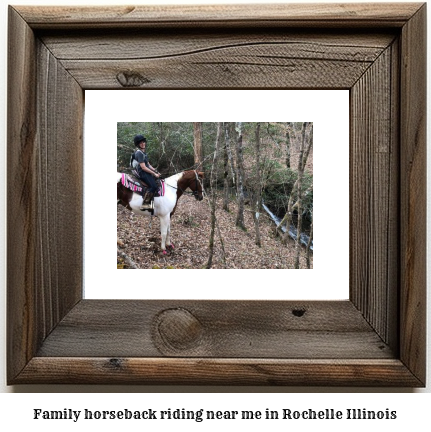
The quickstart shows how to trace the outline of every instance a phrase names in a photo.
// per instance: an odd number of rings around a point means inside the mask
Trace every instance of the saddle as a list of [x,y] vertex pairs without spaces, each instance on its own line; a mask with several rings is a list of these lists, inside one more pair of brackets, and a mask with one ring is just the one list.
[[[145,197],[149,189],[149,185],[144,182],[139,176],[136,170],[132,170],[132,173],[134,177],[134,179],[129,178],[132,183],[139,189],[142,189],[139,191],[135,191],[144,197]],[[156,181],[158,192],[155,196],[164,196],[165,191],[165,187],[164,180],[158,179]]]

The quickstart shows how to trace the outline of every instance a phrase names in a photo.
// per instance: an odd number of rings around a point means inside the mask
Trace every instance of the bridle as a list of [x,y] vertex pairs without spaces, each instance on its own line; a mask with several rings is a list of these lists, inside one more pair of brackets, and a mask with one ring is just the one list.
[[192,191],[192,195],[196,198],[197,198],[199,193],[198,188],[198,186],[200,182],[198,178],[198,175],[196,170],[193,170],[195,174],[195,191]]

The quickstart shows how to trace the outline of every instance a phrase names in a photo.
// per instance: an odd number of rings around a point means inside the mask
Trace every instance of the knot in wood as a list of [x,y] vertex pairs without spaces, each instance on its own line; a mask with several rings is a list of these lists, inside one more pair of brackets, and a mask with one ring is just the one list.
[[118,73],[116,77],[118,82],[124,87],[139,87],[146,83],[150,83],[150,80],[146,78],[139,73],[134,71],[126,71]]
[[[156,325],[155,329],[162,342],[168,347],[175,350],[184,350],[192,348],[199,344],[203,331],[201,323],[186,309],[178,308],[176,309],[168,309],[161,312],[156,318]],[[163,348],[159,346],[158,349]]]
[[293,315],[297,317],[302,317],[306,312],[306,310],[304,309],[293,309],[292,312]]
[[117,369],[121,368],[122,364],[122,360],[121,359],[113,358],[109,360],[109,366],[112,368]]

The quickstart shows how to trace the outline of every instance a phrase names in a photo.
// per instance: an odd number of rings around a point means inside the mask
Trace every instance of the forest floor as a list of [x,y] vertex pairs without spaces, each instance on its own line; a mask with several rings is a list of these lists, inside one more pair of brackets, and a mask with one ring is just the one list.
[[[158,218],[142,217],[131,212],[121,206],[117,206],[117,236],[125,244],[120,250],[134,261],[138,268],[147,269],[164,269],[168,268],[181,269],[198,269],[205,268],[208,261],[209,251],[210,223],[211,219],[209,203],[206,198],[200,202],[188,195],[182,195],[171,222],[171,239],[175,248],[166,255],[162,255],[161,248],[160,223]],[[287,246],[283,245],[280,238],[275,235],[275,223],[264,213],[260,215],[260,230],[262,247],[258,247],[255,243],[255,231],[251,211],[247,207],[244,215],[246,232],[235,226],[237,208],[234,202],[230,204],[229,212],[223,211],[221,200],[217,202],[216,213],[218,229],[215,236],[212,268],[247,269],[283,269],[294,268],[295,245],[293,240],[289,239]],[[301,247],[301,268],[306,268],[305,249]],[[117,257],[117,266],[127,268],[122,257]],[[313,265],[313,258],[311,252],[311,268]],[[223,254],[222,241],[223,243],[225,260],[223,260]]]

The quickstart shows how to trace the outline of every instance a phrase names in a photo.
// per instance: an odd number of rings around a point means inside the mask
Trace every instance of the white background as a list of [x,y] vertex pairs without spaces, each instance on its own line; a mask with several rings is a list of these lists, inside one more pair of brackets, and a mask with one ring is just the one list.
[[[393,423],[362,421],[349,423],[319,422],[303,422],[299,425],[309,430],[327,426],[333,430],[378,430],[405,431],[411,428],[427,430],[429,426],[429,409],[431,401],[431,374],[428,367],[428,388],[420,390],[405,389],[323,388],[223,387],[219,388],[207,387],[99,386],[55,385],[39,385],[6,387],[5,379],[5,286],[3,282],[1,289],[0,306],[2,311],[0,354],[0,392],[0,427],[4,430],[27,428],[33,430],[81,430],[93,430],[96,424],[49,422],[37,423],[32,420],[32,409],[39,407],[50,410],[68,408],[81,409],[120,408],[143,409],[150,406],[161,409],[167,407],[178,408],[234,409],[248,406],[252,409],[275,409],[293,406],[303,409],[310,408],[340,408],[352,406],[373,409],[389,408],[399,410],[399,420]],[[7,6],[3,1],[1,5],[1,67],[0,72],[3,85],[1,85],[0,126],[2,133],[2,146],[5,142],[6,74],[5,70],[6,58]],[[183,424],[179,423],[169,424],[179,430],[199,427],[199,430],[226,429],[236,430],[240,427],[251,428],[255,426],[268,428],[268,423],[235,423],[195,424],[188,422]],[[107,0],[61,1],[49,1],[15,0],[13,4],[79,4],[83,5],[94,4],[102,5],[121,3]],[[124,424],[116,422],[96,423],[106,430],[116,430]],[[285,431],[297,426],[297,423],[280,423],[270,428]],[[0,214],[5,215],[5,192],[3,188],[0,203]],[[129,426],[127,430],[144,430],[151,425],[139,423],[133,427]],[[221,3],[217,0],[183,1],[183,3]],[[3,223],[0,233],[1,240],[5,246],[5,228]],[[428,323],[428,359],[431,358],[429,350],[431,329]],[[92,395],[91,392],[99,392],[124,393],[120,395],[112,394]],[[0,271],[5,282],[5,269],[3,259]],[[154,1],[147,3],[173,3],[173,1]],[[254,0],[240,1],[232,1],[232,3],[250,3]],[[4,153],[0,167],[5,171]],[[136,0],[132,3],[139,4],[146,2]],[[424,393],[415,396],[409,393]],[[428,312],[431,307],[428,298]],[[289,394],[293,392],[310,394]],[[60,397],[55,392],[63,392]],[[38,395],[27,394],[36,392]]]
[[[207,90],[100,91],[86,91],[85,100],[85,212],[85,298],[124,299],[136,298],[161,299],[261,299],[317,300],[347,299],[349,294],[349,96],[348,90],[332,91],[242,90],[219,91]],[[117,122],[132,121],[197,121],[313,121],[313,126],[314,266],[313,270],[210,270],[157,270],[120,271],[116,269],[116,188],[106,188],[102,199],[93,191],[94,161],[99,161],[102,145],[105,164],[114,170],[117,154]],[[337,214],[334,218],[333,195],[328,195],[328,191],[333,191],[336,184]],[[180,229],[173,219],[172,239],[175,244],[176,230]],[[204,284],[190,284],[190,280],[202,280]],[[208,205],[205,199],[196,205]],[[234,101],[241,101],[241,109]],[[100,144],[101,133],[105,137]]]

